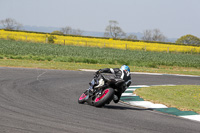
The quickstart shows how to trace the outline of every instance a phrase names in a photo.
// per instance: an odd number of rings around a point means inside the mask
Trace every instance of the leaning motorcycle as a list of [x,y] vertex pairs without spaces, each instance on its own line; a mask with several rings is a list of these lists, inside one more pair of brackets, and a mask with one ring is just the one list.
[[119,91],[123,91],[124,86],[125,84],[124,80],[120,79],[116,79],[114,75],[111,75],[100,73],[96,74],[95,74],[93,79],[92,80],[89,84],[89,89],[88,89],[79,97],[78,102],[78,103],[82,104],[86,102],[90,105],[92,105],[96,107],[101,107],[105,105],[105,104],[109,104],[113,99],[114,95],[115,94]]

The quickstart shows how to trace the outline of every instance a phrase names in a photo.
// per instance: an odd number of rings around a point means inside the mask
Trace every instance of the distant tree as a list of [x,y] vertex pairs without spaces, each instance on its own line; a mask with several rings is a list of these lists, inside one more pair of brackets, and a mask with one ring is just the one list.
[[153,30],[146,30],[143,32],[143,36],[142,39],[148,41],[166,41],[166,38],[159,29],[155,29]]
[[85,32],[79,29],[72,29],[71,27],[67,26],[62,28],[61,28],[60,32],[62,32],[64,34],[77,35],[82,35],[83,32]]
[[143,40],[148,41],[152,41],[152,30],[145,30],[143,33],[142,41]]
[[61,35],[64,33],[60,31],[55,30],[57,31],[54,31],[50,34],[54,34]]
[[60,32],[61,31],[63,34],[72,34],[72,28],[68,26],[66,27],[61,28]]
[[181,37],[178,39],[177,39],[176,43],[190,44],[193,44],[200,45],[200,38],[197,37],[189,34],[187,35],[185,35]]
[[73,34],[76,35],[82,35],[84,31],[79,29],[73,29]]
[[3,27],[3,29],[16,30],[18,30],[22,28],[23,27],[22,24],[18,23],[15,19],[9,18],[4,19],[6,20],[1,20],[0,23]]
[[137,40],[137,36],[133,34],[131,34],[125,37],[127,39],[133,40]]
[[166,38],[159,29],[154,29],[153,32],[152,40],[155,41],[166,41]]
[[126,36],[126,33],[124,32],[123,31],[118,25],[118,22],[114,20],[110,20],[109,23],[110,24],[106,27],[104,35],[105,37],[116,38],[122,38]]

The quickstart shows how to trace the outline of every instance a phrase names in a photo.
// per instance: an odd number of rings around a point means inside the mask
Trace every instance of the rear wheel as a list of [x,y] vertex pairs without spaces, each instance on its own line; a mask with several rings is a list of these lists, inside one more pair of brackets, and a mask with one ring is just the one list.
[[97,107],[101,107],[105,105],[107,103],[108,103],[113,99],[114,91],[112,88],[108,88],[104,90],[101,95],[99,95],[95,98],[94,102],[94,106]]
[[84,104],[86,102],[87,94],[85,91],[79,98],[78,101],[79,104]]

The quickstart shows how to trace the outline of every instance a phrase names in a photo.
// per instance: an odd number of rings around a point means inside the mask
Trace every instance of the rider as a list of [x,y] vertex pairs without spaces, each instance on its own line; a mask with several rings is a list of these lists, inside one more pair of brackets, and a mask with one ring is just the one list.
[[118,68],[108,68],[100,69],[95,73],[110,73],[115,74],[116,78],[121,79],[123,79],[125,82],[125,86],[123,86],[123,88],[119,89],[121,90],[116,93],[115,94],[113,100],[115,103],[118,103],[120,99],[122,93],[130,86],[131,82],[131,78],[130,69],[127,65],[122,65],[120,69]]

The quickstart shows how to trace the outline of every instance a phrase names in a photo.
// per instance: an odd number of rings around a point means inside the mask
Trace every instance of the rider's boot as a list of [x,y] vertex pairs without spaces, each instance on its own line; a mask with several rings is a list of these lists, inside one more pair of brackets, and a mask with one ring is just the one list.
[[114,103],[118,103],[120,99],[121,95],[121,93],[117,93],[119,94],[115,94],[113,98]]

